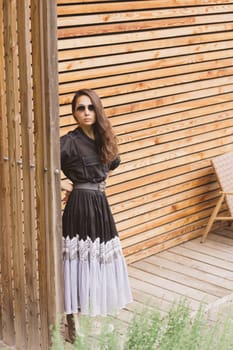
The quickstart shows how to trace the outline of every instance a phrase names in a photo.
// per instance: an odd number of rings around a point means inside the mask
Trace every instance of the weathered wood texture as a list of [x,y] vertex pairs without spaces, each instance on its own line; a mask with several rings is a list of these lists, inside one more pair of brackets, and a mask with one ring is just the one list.
[[1,194],[0,219],[0,237],[1,243],[0,266],[0,340],[6,344],[24,350],[48,350],[50,340],[50,328],[62,311],[61,302],[61,275],[60,216],[59,163],[60,163],[58,110],[57,35],[56,4],[46,1],[39,3],[34,0],[14,1],[0,0],[0,95],[0,188]]
[[108,182],[108,195],[128,262],[134,261],[200,235],[215,204],[218,192],[218,186],[210,164],[210,158],[233,149],[233,20],[233,1],[190,0],[186,1],[105,1],[97,2],[90,0],[80,1],[58,0],[58,36],[60,120],[61,135],[75,127],[71,111],[70,102],[74,92],[81,87],[94,88],[102,99],[108,115],[119,138],[122,163]]

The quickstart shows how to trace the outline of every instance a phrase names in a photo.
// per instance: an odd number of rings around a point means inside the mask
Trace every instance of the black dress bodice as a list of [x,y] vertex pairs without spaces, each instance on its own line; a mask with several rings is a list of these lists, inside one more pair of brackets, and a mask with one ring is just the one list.
[[74,183],[83,183],[88,182],[97,183],[101,182],[105,180],[108,174],[109,170],[114,170],[120,163],[120,156],[116,157],[113,161],[108,164],[104,164],[102,163],[98,154],[96,145],[95,141],[88,137],[83,131],[80,127],[76,128],[76,129],[61,137],[61,168],[64,174]]

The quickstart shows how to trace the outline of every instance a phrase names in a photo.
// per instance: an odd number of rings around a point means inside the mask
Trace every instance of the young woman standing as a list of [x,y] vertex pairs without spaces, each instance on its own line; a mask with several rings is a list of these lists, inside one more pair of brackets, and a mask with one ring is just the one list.
[[79,90],[74,96],[72,103],[72,113],[79,127],[61,138],[61,167],[63,172],[72,183],[66,203],[63,215],[63,239],[65,312],[67,316],[70,337],[74,337],[74,320],[72,315],[79,313],[94,316],[112,314],[132,301],[125,260],[123,256],[119,238],[111,211],[105,193],[105,181],[110,171],[115,169],[120,163],[116,138],[112,130],[111,124],[106,116],[100,99],[94,91],[89,89]]

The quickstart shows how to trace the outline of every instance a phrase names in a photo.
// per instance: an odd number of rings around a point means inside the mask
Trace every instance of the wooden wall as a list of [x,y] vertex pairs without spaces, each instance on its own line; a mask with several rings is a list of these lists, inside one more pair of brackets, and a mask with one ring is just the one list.
[[75,127],[71,113],[70,102],[74,92],[81,87],[93,88],[101,96],[108,115],[119,138],[122,163],[108,182],[108,195],[117,224],[123,247],[128,263],[193,238],[201,234],[217,198],[218,186],[210,164],[210,158],[233,149],[233,0],[172,0],[128,1],[58,0],[58,40],[60,117],[61,135]]
[[63,311],[62,305],[61,266],[62,255],[61,251],[60,206],[60,177],[59,173],[60,157],[58,116],[57,65],[57,26],[56,5],[49,0],[40,3],[36,0],[28,0],[16,1],[0,0],[0,191],[1,195],[0,218],[0,348],[3,343],[20,350],[48,350],[50,341],[50,327],[57,319]]

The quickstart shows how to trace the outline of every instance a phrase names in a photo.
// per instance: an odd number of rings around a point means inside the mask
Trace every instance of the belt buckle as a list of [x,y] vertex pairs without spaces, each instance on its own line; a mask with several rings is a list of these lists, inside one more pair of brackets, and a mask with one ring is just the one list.
[[99,183],[98,184],[98,189],[102,192],[104,192],[106,187],[106,185],[104,181]]

